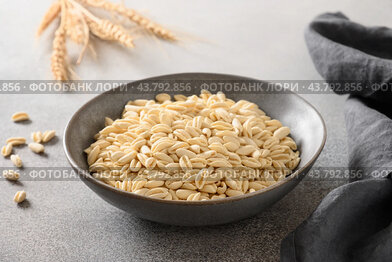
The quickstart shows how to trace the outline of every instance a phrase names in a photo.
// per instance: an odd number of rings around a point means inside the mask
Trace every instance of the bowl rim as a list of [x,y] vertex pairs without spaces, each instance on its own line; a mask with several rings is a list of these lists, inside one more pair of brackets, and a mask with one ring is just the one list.
[[[112,89],[102,93],[94,97],[85,103],[75,112],[67,123],[64,132],[63,146],[66,157],[72,168],[76,170],[82,181],[86,183],[83,179],[85,179],[101,188],[126,197],[131,198],[165,204],[174,205],[210,205],[225,204],[223,203],[238,201],[266,193],[285,184],[294,179],[299,179],[299,175],[305,171],[308,168],[313,165],[323,149],[325,145],[327,137],[327,131],[324,119],[315,107],[302,97],[291,90],[284,90],[287,92],[295,96],[301,100],[311,108],[312,108],[319,118],[321,120],[323,132],[323,138],[316,152],[306,164],[294,172],[287,177],[278,182],[263,189],[251,193],[247,193],[243,195],[224,198],[215,200],[201,201],[167,200],[143,196],[116,188],[101,181],[95,178],[87,171],[77,165],[75,160],[71,156],[69,149],[70,149],[69,140],[69,131],[72,124],[76,119],[77,115],[81,112],[88,106],[96,101],[100,97],[112,93],[122,85],[120,85]],[[146,78],[129,82],[129,83],[133,83],[145,81],[162,78],[185,77],[191,77],[196,75],[215,76],[261,81],[253,78],[230,74],[196,72],[195,72],[191,72],[187,73],[183,73],[169,74],[151,77]]]

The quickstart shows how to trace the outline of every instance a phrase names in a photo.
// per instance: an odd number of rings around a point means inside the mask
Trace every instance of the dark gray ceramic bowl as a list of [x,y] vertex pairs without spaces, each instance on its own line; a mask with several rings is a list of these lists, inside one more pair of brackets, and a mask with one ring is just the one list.
[[[130,100],[141,98],[153,99],[156,94],[148,93],[142,94],[126,93],[117,91],[101,94],[82,106],[73,116],[66,127],[64,137],[64,146],[66,155],[73,168],[79,173],[82,180],[86,185],[106,201],[121,209],[141,218],[162,223],[175,225],[194,226],[214,225],[232,222],[254,215],[262,211],[279,200],[294,188],[311,168],[319,155],[326,141],[326,128],[322,118],[315,108],[299,96],[293,93],[279,94],[246,94],[226,95],[234,100],[245,99],[256,103],[270,116],[279,120],[285,125],[291,128],[291,135],[297,143],[301,154],[301,162],[294,173],[278,183],[265,189],[252,193],[220,200],[200,201],[192,202],[154,199],[123,191],[110,186],[92,177],[88,172],[88,167],[83,150],[93,142],[93,136],[104,127],[104,116],[115,118],[120,117],[125,104]],[[200,81],[205,80],[250,80],[243,77],[228,75],[197,73],[185,73],[158,77],[155,79]],[[137,81],[134,84],[150,81],[155,78]]]

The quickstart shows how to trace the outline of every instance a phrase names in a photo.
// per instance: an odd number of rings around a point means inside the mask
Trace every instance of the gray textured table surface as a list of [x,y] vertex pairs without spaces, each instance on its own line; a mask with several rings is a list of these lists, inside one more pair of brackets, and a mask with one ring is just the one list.
[[[346,181],[323,181],[310,179],[303,182],[282,200],[262,214],[230,225],[201,228],[184,228],[161,225],[135,218],[111,206],[100,199],[80,181],[24,181],[16,184],[0,180],[0,261],[120,261],[237,260],[278,261],[280,240],[295,228],[309,215],[328,192]],[[148,76],[191,71],[231,73],[265,79],[319,79],[307,53],[303,37],[303,31],[309,21],[320,12],[341,10],[354,19],[365,23],[391,25],[389,17],[390,1],[378,1],[377,6],[370,0],[358,2],[353,0],[314,1],[310,0],[302,1],[281,0],[275,1],[227,1],[209,0],[187,1],[176,0],[125,2],[140,10],[149,10],[149,14],[163,24],[172,25],[172,29],[192,35],[181,46],[175,46],[164,43],[158,47],[154,41],[138,40],[135,52],[127,52],[121,48],[102,43],[95,43],[100,58],[96,61],[87,57],[82,66],[75,69],[83,79],[138,79]],[[33,155],[26,146],[16,150],[27,167],[68,167],[62,147],[62,132],[67,121],[79,106],[95,95],[8,95],[0,94],[0,142],[13,135],[29,136],[31,131],[55,129],[59,137],[46,147],[46,156]],[[8,23],[0,23],[1,39],[0,73],[2,79],[50,79],[49,61],[50,51],[49,41],[53,27],[38,41],[34,41],[34,30],[50,1],[24,1],[3,1],[0,5],[0,16]],[[347,165],[346,138],[342,111],[345,97],[312,94],[304,96],[319,109],[325,120],[328,128],[328,141],[316,165],[323,167],[343,167]],[[26,124],[13,124],[9,117],[17,110],[25,110],[30,114],[32,121]],[[18,206],[11,200],[16,191],[22,189],[27,192],[28,202]],[[10,166],[10,160],[0,158],[0,167]]]

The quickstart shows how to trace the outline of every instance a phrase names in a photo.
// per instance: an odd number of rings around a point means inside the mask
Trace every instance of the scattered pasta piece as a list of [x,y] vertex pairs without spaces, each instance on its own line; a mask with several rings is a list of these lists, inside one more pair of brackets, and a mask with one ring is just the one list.
[[13,147],[11,143],[7,143],[7,145],[3,146],[1,150],[1,154],[5,157],[9,156],[12,153]]
[[20,167],[19,168],[23,166],[22,160],[21,159],[18,155],[14,154],[10,156],[10,158],[13,163],[16,167]]
[[199,201],[220,199],[239,196],[261,190],[278,182],[291,173],[297,166],[300,160],[295,141],[289,137],[290,129],[277,120],[269,117],[254,103],[245,100],[235,101],[229,99],[222,93],[212,94],[203,90],[200,96],[175,95],[173,103],[169,94],[158,94],[155,100],[140,99],[128,102],[120,119],[113,120],[105,118],[105,128],[93,137],[97,140],[85,150],[90,172],[96,178],[119,189],[145,196],[169,200]]
[[12,146],[16,146],[25,144],[26,143],[26,139],[23,137],[10,137],[12,138],[8,138],[6,141],[7,144],[11,144]]
[[24,191],[20,191],[16,192],[16,193],[14,197],[14,202],[19,203],[23,202],[26,198],[26,192]]
[[42,138],[42,142],[45,143],[49,142],[52,138],[56,135],[55,130],[48,130],[50,131],[45,131],[43,134]]
[[15,181],[19,179],[20,175],[18,172],[19,171],[13,170],[3,170],[3,174],[2,172],[4,178],[8,180]]
[[16,112],[18,113],[14,113],[11,118],[13,120],[11,121],[17,122],[29,120],[29,115],[27,113],[23,112]]
[[39,143],[43,142],[42,141],[43,135],[41,131],[39,131],[31,133],[31,138],[32,138],[34,142]]
[[43,153],[45,148],[44,147],[42,144],[37,143],[33,142],[34,143],[30,143],[28,146],[32,151],[38,154],[41,153]]

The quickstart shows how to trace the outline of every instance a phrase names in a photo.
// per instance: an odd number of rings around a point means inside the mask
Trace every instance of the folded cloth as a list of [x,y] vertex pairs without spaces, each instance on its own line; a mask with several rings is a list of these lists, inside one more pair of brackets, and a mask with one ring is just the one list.
[[314,18],[305,34],[305,39],[311,56],[317,70],[324,78],[328,82],[337,82],[343,85],[331,86],[336,92],[342,94],[347,93],[356,94],[377,100],[388,102],[392,97],[392,92],[385,92],[385,90],[391,91],[392,75],[392,53],[391,49],[392,43],[392,29],[385,27],[366,27],[351,21],[341,13],[327,13]]
[[313,214],[294,231],[287,236],[283,241],[281,247],[281,261],[328,261],[334,262],[345,261],[391,261],[392,255],[392,226],[390,225],[392,218],[392,210],[391,206],[392,194],[392,179],[372,179],[370,180],[358,181],[340,187],[334,190],[327,195]]
[[392,111],[392,106],[385,107],[380,103],[375,102],[361,98],[350,96],[345,104],[345,115],[346,129],[348,136],[349,162],[350,170],[354,170],[359,172],[353,172],[358,175],[350,180],[356,180],[368,178],[380,178],[387,177],[392,170],[392,120],[389,116]]
[[[350,90],[350,95],[345,106],[345,120],[348,137],[349,159],[349,168],[357,174],[350,183],[335,189],[326,196],[312,215],[282,241],[281,248],[281,261],[381,261],[392,261],[392,181],[390,173],[392,165],[392,107],[384,101],[392,97],[392,92],[379,89],[365,89],[361,90]],[[392,44],[392,30],[384,27],[374,27],[368,28],[349,21],[347,17],[340,13],[333,14],[329,13],[316,17],[304,35],[313,61],[317,69],[327,82],[352,80],[361,82],[392,83],[392,49],[387,51],[386,44]]]

